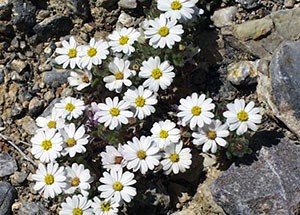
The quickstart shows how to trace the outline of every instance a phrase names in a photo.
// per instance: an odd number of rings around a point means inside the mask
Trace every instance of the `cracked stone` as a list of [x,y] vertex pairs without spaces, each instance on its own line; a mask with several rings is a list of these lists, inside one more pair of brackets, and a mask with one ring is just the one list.
[[[278,215],[291,214],[295,214],[295,209],[300,202],[300,161],[299,157],[300,151],[300,146],[293,143],[286,139],[281,139],[279,143],[272,145],[272,147],[263,146],[258,156],[258,160],[249,165],[249,164],[232,165],[228,170],[222,173],[212,185],[211,188],[214,198],[227,214],[241,214],[245,215],[260,214]],[[266,140],[259,140],[265,143],[270,140],[264,139]]]
[[15,159],[7,153],[1,153],[0,156],[0,177],[8,176],[12,174],[18,169],[17,164]]
[[7,182],[0,182],[0,215],[7,215],[11,214],[11,205],[12,205],[14,200],[16,196],[16,191],[12,185],[11,187],[11,184]]

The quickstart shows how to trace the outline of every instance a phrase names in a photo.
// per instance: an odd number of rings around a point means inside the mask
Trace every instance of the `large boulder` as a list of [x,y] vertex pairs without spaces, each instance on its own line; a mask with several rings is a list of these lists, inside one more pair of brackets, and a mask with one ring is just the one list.
[[293,143],[283,138],[278,144],[271,147],[262,147],[257,161],[255,161],[251,164],[232,165],[227,171],[223,172],[211,186],[211,190],[215,200],[224,210],[227,214],[241,214],[245,215],[260,214],[279,215],[296,214],[300,201],[300,161],[299,157],[300,151],[300,146]]
[[295,42],[285,42],[273,55],[267,72],[260,72],[259,75],[257,91],[260,100],[268,105],[273,115],[280,119],[283,123],[299,137],[300,137],[300,89],[300,41]]

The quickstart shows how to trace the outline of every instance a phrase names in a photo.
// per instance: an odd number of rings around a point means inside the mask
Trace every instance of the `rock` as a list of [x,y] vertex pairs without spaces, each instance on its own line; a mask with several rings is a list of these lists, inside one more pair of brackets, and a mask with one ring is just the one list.
[[12,40],[12,39],[15,35],[15,33],[12,25],[7,23],[0,22],[0,42],[4,41],[8,41]]
[[85,0],[68,0],[68,5],[73,12],[80,17],[81,17],[86,20],[87,18],[88,20],[91,16],[91,12],[89,4],[89,2]]
[[16,71],[18,73],[22,73],[27,66],[28,66],[27,62],[19,59],[14,59],[11,64],[11,69],[12,71]]
[[234,26],[233,31],[233,35],[237,37],[239,39],[243,41],[249,40],[252,39],[254,40],[260,38],[260,37],[265,35],[270,32],[273,28],[273,24],[272,19],[268,16],[264,18],[263,19],[253,20],[237,25]]
[[257,78],[257,72],[258,66],[260,61],[258,60],[254,61],[241,61],[237,63],[233,63],[228,65],[228,69],[227,80],[231,82],[232,84],[237,85],[248,85],[252,84],[257,83],[256,76]]
[[34,97],[29,103],[28,112],[30,116],[35,117],[39,115],[43,110],[44,106],[44,101],[40,98],[38,97]]
[[55,70],[51,70],[53,71],[43,73],[43,81],[48,85],[52,87],[57,87],[64,83],[68,83],[67,77],[68,78],[70,76],[70,72],[59,72]]
[[295,0],[284,0],[284,4],[286,8],[293,8],[295,3]]
[[15,15],[13,19],[13,24],[16,25],[16,26],[18,30],[23,32],[32,34],[33,33],[32,28],[35,26],[36,22],[35,11],[36,13],[36,8],[32,3],[31,1],[27,1],[25,2],[22,0],[13,1]]
[[128,14],[124,12],[121,12],[120,16],[118,18],[117,25],[119,25],[121,27],[129,27],[133,26],[134,22],[133,16],[132,18],[129,14]]
[[40,41],[46,41],[50,38],[64,36],[70,33],[70,31],[73,27],[73,23],[70,17],[57,15],[44,19],[44,20],[33,27],[34,32],[37,34],[37,40]]
[[[267,146],[262,147],[258,159],[249,166],[249,163],[237,165],[232,165],[229,169],[222,173],[212,185],[211,190],[214,198],[224,210],[228,214],[241,214],[245,215],[260,214],[281,215],[288,214],[295,214],[293,210],[300,203],[300,158],[299,160],[300,147],[287,139],[281,139],[277,145]],[[268,144],[268,140],[264,140],[264,144]],[[264,136],[267,134],[260,134]],[[258,142],[254,144],[261,144]]]
[[0,182],[0,215],[7,215],[11,214],[11,207],[15,198],[16,198],[16,190],[7,182]]
[[118,3],[119,7],[126,9],[135,9],[137,6],[137,1],[135,0],[120,0]]
[[300,93],[299,89],[300,77],[300,64],[299,60],[300,56],[300,41],[295,42],[285,42],[278,50],[273,56],[270,65],[269,73],[265,74],[259,72],[259,80],[257,90],[258,95],[260,100],[266,103],[270,108],[272,113],[278,118],[292,131],[300,138],[300,99],[299,101]]
[[109,9],[113,6],[117,4],[116,3],[119,1],[117,0],[97,0],[96,5],[98,7],[103,7],[107,9]]
[[52,109],[54,108],[55,104],[60,102],[61,99],[59,98],[55,98],[47,107],[40,116],[42,117],[46,117],[51,115],[52,113]]
[[234,0],[237,2],[241,4],[243,8],[244,7],[246,9],[252,9],[258,6],[257,0]]
[[22,128],[26,133],[30,135],[34,135],[36,133],[37,127],[35,122],[31,117],[27,115],[28,116],[26,116],[19,120],[16,120],[16,124],[22,127]]
[[232,7],[221,8],[223,9],[216,10],[211,18],[211,19],[214,23],[215,26],[219,28],[226,26],[229,26],[233,24],[233,19],[235,16],[237,12],[237,7],[235,6],[230,6]]
[[11,19],[12,7],[13,6],[11,2],[8,1],[10,0],[0,0],[0,20],[5,20],[9,21]]
[[4,77],[5,75],[3,70],[0,70],[0,84],[3,84],[4,82]]
[[14,103],[11,108],[11,116],[13,119],[17,119],[21,118],[24,114],[25,112],[21,104],[17,103]]
[[23,202],[18,212],[19,215],[39,215],[41,214],[46,215],[50,215],[50,212],[45,208],[41,202]]
[[7,153],[1,153],[0,156],[0,177],[8,176],[12,174],[18,169],[17,165],[16,160]]
[[12,184],[12,185],[17,186],[23,183],[26,179],[28,175],[26,172],[15,172],[14,174],[10,176],[10,180]]

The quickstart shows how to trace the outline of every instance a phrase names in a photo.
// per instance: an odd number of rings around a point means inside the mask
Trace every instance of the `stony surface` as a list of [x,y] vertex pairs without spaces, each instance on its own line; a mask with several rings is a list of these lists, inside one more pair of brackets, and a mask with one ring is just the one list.
[[41,214],[46,215],[50,215],[50,212],[40,203],[27,202],[23,202],[18,212],[18,215],[39,215]]
[[260,79],[258,87],[258,93],[260,100],[267,103],[271,110],[274,115],[285,123],[287,127],[297,134],[300,138],[300,105],[299,98],[300,94],[299,90],[300,76],[300,65],[299,61],[300,53],[300,41],[295,42],[287,42],[283,44],[273,56],[270,64],[268,73],[259,73]]
[[13,202],[16,197],[16,192],[14,188],[7,182],[0,182],[0,215],[9,215],[11,210],[11,206]]
[[256,61],[241,61],[237,63],[235,63],[229,64],[227,69],[228,71],[227,80],[231,82],[232,84],[239,85],[243,84],[244,85],[248,85],[253,84],[257,82],[256,78],[257,74],[258,66],[260,61],[258,60]]
[[1,153],[0,156],[0,177],[8,176],[12,174],[18,169],[17,164],[15,159],[8,154],[6,153]]
[[220,28],[221,27],[229,26],[233,24],[234,23],[233,20],[237,12],[237,7],[235,6],[230,6],[232,7],[223,8],[214,12],[213,17],[212,15],[211,19],[214,23],[215,26]]
[[233,165],[226,171],[222,173],[212,185],[211,188],[214,199],[219,203],[226,213],[231,214],[241,214],[245,215],[256,214],[273,214],[275,215],[294,214],[295,210],[300,202],[300,186],[299,182],[300,178],[300,173],[299,169],[300,163],[299,156],[300,150],[300,146],[298,146],[288,140],[282,139],[278,145],[274,145],[262,148],[259,154],[258,160],[253,162],[251,165],[247,164]]

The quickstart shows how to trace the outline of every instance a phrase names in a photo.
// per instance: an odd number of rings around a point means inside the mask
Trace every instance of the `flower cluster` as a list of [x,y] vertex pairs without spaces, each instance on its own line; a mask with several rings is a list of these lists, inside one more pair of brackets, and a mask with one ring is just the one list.
[[[188,126],[192,130],[193,144],[197,146],[202,146],[202,151],[216,153],[219,146],[224,147],[228,145],[227,139],[230,135],[230,131],[236,131],[236,135],[242,135],[249,129],[256,131],[261,119],[260,111],[251,101],[246,105],[243,99],[236,99],[233,104],[228,104],[227,109],[220,118],[213,113],[216,107],[211,98],[207,98],[205,94],[193,93],[185,98],[180,99],[177,114],[160,120],[154,121],[151,115],[161,108],[159,103],[162,99],[160,92],[167,90],[172,84],[177,72],[176,65],[161,55],[141,56],[140,65],[136,69],[132,64],[132,56],[136,50],[136,43],[146,43],[155,50],[167,48],[171,49],[181,41],[184,34],[184,23],[202,12],[196,6],[197,0],[157,0],[157,9],[165,13],[156,18],[145,20],[141,25],[141,31],[131,28],[122,28],[114,30],[108,37],[98,40],[92,38],[87,45],[79,45],[73,36],[67,41],[62,41],[62,47],[55,50],[58,55],[55,59],[56,63],[72,70],[68,79],[69,85],[75,87],[79,91],[85,88],[93,88],[90,83],[97,78],[108,91],[108,96],[104,96],[99,100],[86,104],[83,100],[72,97],[67,97],[56,103],[49,116],[41,116],[36,119],[38,129],[35,135],[31,140],[33,156],[40,161],[36,173],[32,175],[32,179],[36,181],[34,189],[41,192],[45,198],[53,198],[62,194],[66,197],[61,206],[60,214],[117,214],[120,207],[129,202],[138,194],[135,185],[138,181],[136,175],[140,174],[146,177],[150,172],[163,173],[169,177],[173,175],[185,172],[192,166],[192,150],[184,144],[182,133],[183,127]],[[119,141],[117,147],[107,141],[105,148],[100,152],[101,164],[104,170],[101,178],[93,178],[94,174],[86,167],[84,159],[76,159],[89,150],[93,128],[100,129],[106,133],[124,131],[131,126],[135,128],[134,136],[124,141]],[[143,128],[143,135],[136,132],[139,127],[149,118],[151,129],[147,130]],[[100,181],[97,196],[91,196],[92,181]],[[104,71],[99,80],[99,67]],[[222,117],[226,118],[226,122],[222,123]],[[61,162],[67,159],[67,164]],[[90,117],[85,117],[85,112]],[[108,61],[106,65],[102,63]],[[79,163],[71,162],[75,160]]]

